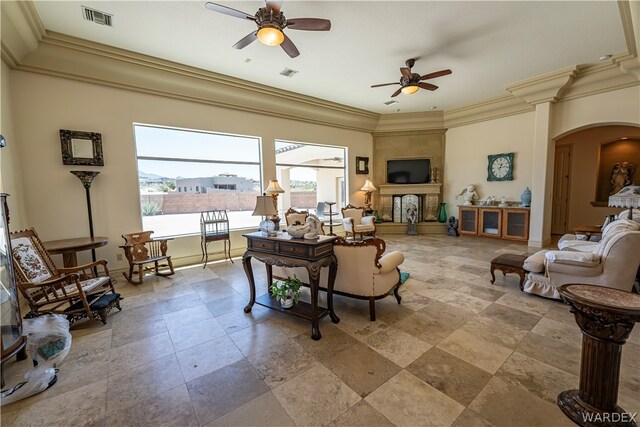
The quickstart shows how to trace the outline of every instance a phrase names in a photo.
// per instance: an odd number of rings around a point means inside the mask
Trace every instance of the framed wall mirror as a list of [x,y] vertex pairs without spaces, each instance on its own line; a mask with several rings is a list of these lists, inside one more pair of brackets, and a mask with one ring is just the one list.
[[100,133],[80,131],[76,131],[61,129],[60,136],[63,165],[77,165],[104,166],[104,162],[101,137]]
[[356,160],[356,174],[368,174],[369,172],[369,168],[368,164],[369,162],[369,158],[367,157],[358,157],[357,155]]

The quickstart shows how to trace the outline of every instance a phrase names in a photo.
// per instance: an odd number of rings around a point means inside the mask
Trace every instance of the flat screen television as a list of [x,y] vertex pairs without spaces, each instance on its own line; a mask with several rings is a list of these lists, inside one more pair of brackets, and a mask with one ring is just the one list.
[[387,160],[387,184],[413,184],[428,183],[430,180],[430,159],[422,159],[389,160]]

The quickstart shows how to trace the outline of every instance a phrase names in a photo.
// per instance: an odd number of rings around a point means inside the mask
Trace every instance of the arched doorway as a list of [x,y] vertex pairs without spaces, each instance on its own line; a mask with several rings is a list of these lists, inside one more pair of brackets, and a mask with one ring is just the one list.
[[621,209],[607,208],[607,202],[612,164],[624,161],[635,163],[635,184],[640,183],[640,127],[627,125],[599,125],[572,131],[556,139],[551,231],[552,234],[563,234],[572,230],[577,226],[601,224],[606,215],[617,213]]

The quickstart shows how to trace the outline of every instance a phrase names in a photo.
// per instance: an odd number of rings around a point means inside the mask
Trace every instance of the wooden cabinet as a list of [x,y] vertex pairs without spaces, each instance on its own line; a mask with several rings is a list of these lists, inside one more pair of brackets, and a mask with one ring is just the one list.
[[528,241],[529,236],[529,215],[530,211],[527,209],[503,209],[502,226],[502,238],[512,240]]
[[462,235],[476,235],[486,237],[499,238],[509,240],[528,241],[529,235],[529,209],[518,208],[481,207],[467,206],[459,206],[459,233]]
[[472,207],[462,207],[462,205],[459,209],[459,234],[465,234],[474,235],[478,234],[478,208]]

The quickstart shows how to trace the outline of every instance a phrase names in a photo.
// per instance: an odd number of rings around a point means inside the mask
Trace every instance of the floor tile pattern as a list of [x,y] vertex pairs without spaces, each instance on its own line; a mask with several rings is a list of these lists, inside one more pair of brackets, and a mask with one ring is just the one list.
[[[555,426],[572,425],[554,403],[558,392],[578,385],[581,335],[571,313],[562,303],[524,294],[519,289],[517,275],[498,276],[495,285],[490,285],[489,260],[501,253],[528,253],[526,245],[480,238],[437,236],[389,236],[384,236],[388,250],[402,250],[407,258],[401,269],[412,275],[401,289],[402,305],[391,296],[377,302],[377,322],[369,322],[368,302],[336,296],[334,305],[342,322],[333,325],[327,317],[320,324],[322,340],[312,341],[308,322],[256,306],[250,314],[242,311],[248,299],[248,286],[240,263],[219,262],[179,269],[170,279],[150,276],[138,287],[120,281],[115,287],[124,297],[122,312],[113,312],[104,326],[97,322],[74,325],[72,350],[59,367],[58,383],[46,391],[1,409],[2,426],[286,426],[290,425],[319,426]],[[640,412],[640,326],[634,330],[623,351],[619,403],[630,412]],[[13,360],[5,364],[5,379],[8,385],[16,384],[31,365]],[[265,276],[256,273],[258,294],[266,292]]]

